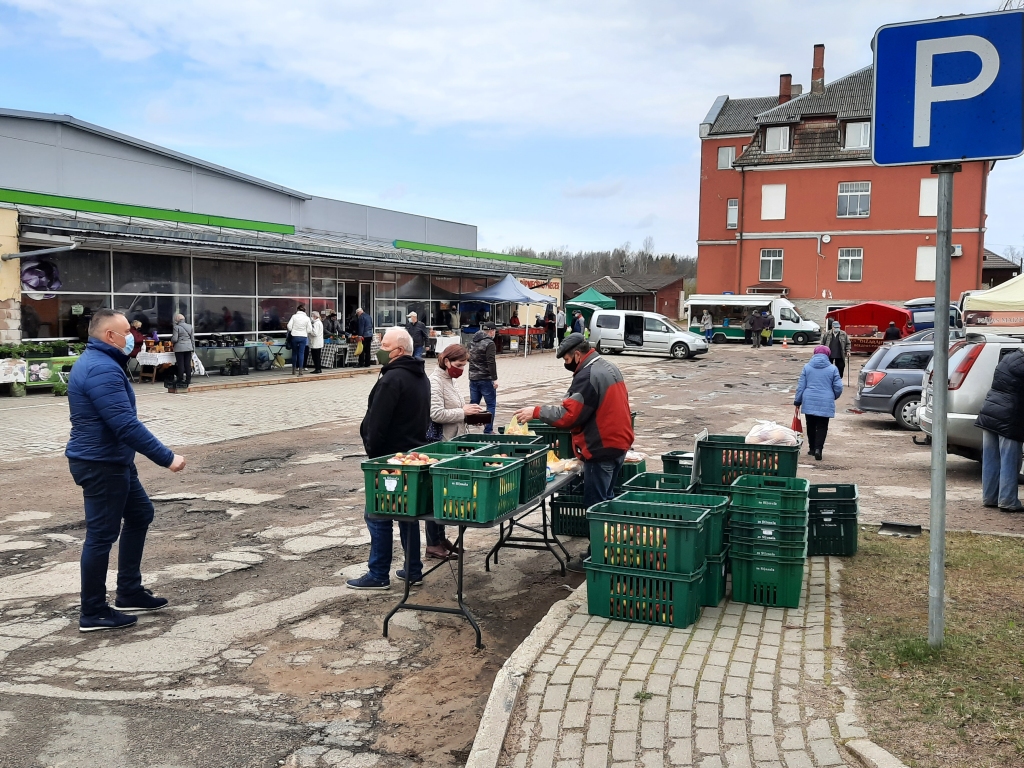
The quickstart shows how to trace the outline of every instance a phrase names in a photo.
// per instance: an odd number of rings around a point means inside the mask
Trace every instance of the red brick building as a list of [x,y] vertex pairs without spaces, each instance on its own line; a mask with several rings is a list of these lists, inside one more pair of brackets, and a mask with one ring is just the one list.
[[[899,301],[934,294],[937,179],[928,166],[876,167],[870,160],[872,70],[870,66],[825,85],[823,45],[815,48],[810,90],[806,92],[787,74],[781,76],[778,96],[742,99],[719,96],[699,129],[702,142],[697,287],[698,293],[781,293],[793,299],[816,299],[838,304],[872,300]],[[965,163],[954,181],[953,241],[963,252],[952,261],[952,297],[981,285],[984,247],[986,183],[991,163]]]

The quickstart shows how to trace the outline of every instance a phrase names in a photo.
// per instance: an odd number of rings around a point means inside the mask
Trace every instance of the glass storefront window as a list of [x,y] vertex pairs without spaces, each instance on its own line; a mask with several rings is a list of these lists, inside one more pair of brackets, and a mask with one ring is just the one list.
[[113,256],[113,276],[114,292],[119,293],[191,294],[189,258],[162,254],[115,252]]
[[48,298],[33,299],[29,294],[24,294],[22,304],[22,333],[24,339],[41,338],[70,337],[85,341],[88,337],[88,326],[93,314],[97,309],[110,307],[110,295],[63,294]]
[[333,279],[328,279],[312,278],[312,296],[329,297],[338,297],[338,282]]
[[396,274],[393,272],[382,272],[378,271],[376,274],[376,279],[380,281],[394,282],[396,279]]
[[339,279],[350,280],[355,280],[372,282],[374,278],[374,274],[372,270],[349,269],[342,267],[339,271]]
[[471,293],[482,290],[488,286],[487,279],[485,278],[472,278],[462,277],[462,293]]
[[457,298],[460,291],[460,279],[457,277],[445,277],[434,275],[430,276],[431,288],[430,299],[439,300],[453,299]]
[[259,263],[258,268],[258,292],[260,296],[299,296],[308,297],[310,289],[310,267],[295,265]]
[[[50,254],[34,259],[30,256],[21,258],[21,265],[23,276],[32,270],[32,283],[24,284],[25,290],[37,290],[41,293],[47,293],[46,287],[53,291],[78,292],[107,292],[111,291],[110,252],[77,249],[72,251]],[[33,269],[33,264],[40,261],[40,269]],[[35,283],[41,278],[45,281],[45,285]]]
[[430,298],[430,278],[426,275],[420,275],[404,273],[399,273],[397,283],[397,297],[401,299],[403,298],[426,299]]
[[395,298],[396,292],[395,283],[385,283],[379,282],[375,284],[375,294],[377,299],[391,299]]
[[183,314],[187,321],[191,321],[190,296],[161,296],[149,294],[116,294],[114,298],[114,308],[125,313],[129,321],[138,321],[142,322],[141,332],[147,336],[155,326],[158,334],[171,334],[173,326],[173,316],[177,313]]
[[287,322],[295,312],[299,304],[305,305],[308,315],[310,303],[307,298],[288,297],[290,298],[260,298],[259,303],[259,331],[282,331],[287,329]]
[[195,294],[216,295],[247,295],[251,296],[255,294],[255,263],[251,262],[215,259],[194,258],[193,263],[193,290]]
[[337,311],[338,307],[338,303],[336,299],[313,298],[311,301],[311,305],[310,310],[320,312],[322,320],[326,318],[326,312],[329,310],[333,310]]
[[313,266],[311,269],[311,277],[314,279],[335,279],[337,276],[337,270],[333,267],[325,267]]
[[432,324],[430,308],[430,302],[424,301],[398,301],[399,323],[404,324],[408,319],[409,313],[416,312],[419,320],[428,326]]
[[253,328],[254,299],[246,297],[194,297],[194,329],[196,333],[234,333],[251,332]]
[[375,304],[376,310],[375,327],[385,328],[405,323],[399,323],[398,313],[395,306],[395,302],[391,300],[377,300]]

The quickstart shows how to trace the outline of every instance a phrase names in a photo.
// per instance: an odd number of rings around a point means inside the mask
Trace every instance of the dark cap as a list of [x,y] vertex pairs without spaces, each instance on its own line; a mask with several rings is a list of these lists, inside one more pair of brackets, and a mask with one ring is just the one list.
[[589,343],[581,333],[572,333],[565,337],[559,346],[556,352],[557,357],[562,357],[578,350],[583,352],[587,352],[591,349]]
[[490,330],[496,330],[496,325],[492,322],[485,322],[480,325],[481,330],[489,331]]

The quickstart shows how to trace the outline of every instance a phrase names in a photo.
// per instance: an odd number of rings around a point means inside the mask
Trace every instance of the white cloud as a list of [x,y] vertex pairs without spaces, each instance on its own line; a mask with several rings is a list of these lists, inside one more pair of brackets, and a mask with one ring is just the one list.
[[622,180],[617,180],[608,182],[597,182],[580,185],[574,185],[566,187],[563,191],[563,196],[567,198],[583,198],[598,199],[611,197],[616,195],[622,191],[625,185]]

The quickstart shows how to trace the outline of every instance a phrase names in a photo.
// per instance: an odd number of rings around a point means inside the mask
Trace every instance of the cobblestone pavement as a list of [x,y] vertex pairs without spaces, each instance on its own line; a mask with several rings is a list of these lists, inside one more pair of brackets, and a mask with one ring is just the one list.
[[840,654],[843,630],[838,584],[839,561],[818,557],[808,559],[800,609],[779,609],[728,602],[717,608],[706,608],[695,626],[683,630],[614,621],[587,615],[585,604],[570,618],[538,658],[522,689],[499,765],[503,768],[660,768],[664,766],[698,766],[702,768],[811,768],[858,764],[843,753],[840,742],[865,735],[855,724],[853,692],[838,685],[843,669]]

